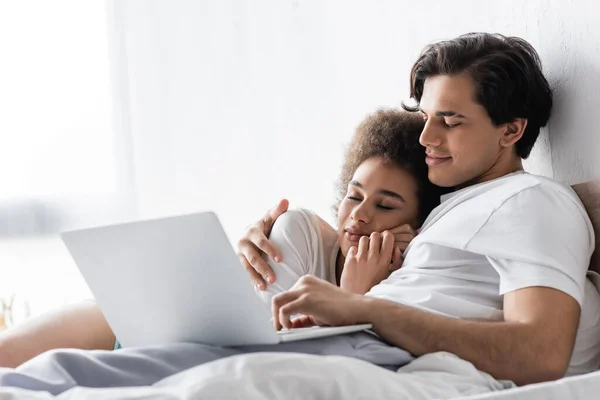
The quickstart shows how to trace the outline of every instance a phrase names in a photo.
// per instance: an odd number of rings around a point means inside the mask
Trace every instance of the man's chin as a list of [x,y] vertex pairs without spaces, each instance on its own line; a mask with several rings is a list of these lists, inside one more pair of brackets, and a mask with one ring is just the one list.
[[481,175],[465,176],[467,174],[454,174],[451,168],[441,169],[436,169],[430,168],[428,174],[429,181],[440,187],[447,188],[451,188],[455,190],[458,190],[481,182]]
[[449,176],[452,174],[444,173],[447,171],[433,171],[430,168],[428,175],[430,182],[440,187],[448,188],[452,188],[458,186],[456,177]]

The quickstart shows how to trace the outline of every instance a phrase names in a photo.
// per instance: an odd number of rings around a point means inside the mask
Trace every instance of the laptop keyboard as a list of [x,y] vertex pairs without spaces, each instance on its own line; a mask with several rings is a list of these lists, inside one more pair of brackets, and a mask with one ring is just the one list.
[[320,328],[319,326],[315,326],[311,327],[299,328],[288,329],[284,329],[277,332],[280,335],[294,334],[303,332]]

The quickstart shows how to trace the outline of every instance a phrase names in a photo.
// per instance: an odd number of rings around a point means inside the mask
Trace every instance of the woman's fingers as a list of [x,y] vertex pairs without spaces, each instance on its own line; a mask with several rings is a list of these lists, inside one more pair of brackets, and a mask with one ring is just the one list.
[[395,234],[409,234],[413,236],[413,237],[416,236],[417,232],[408,224],[404,224],[404,225],[399,226],[389,230],[391,232]]
[[372,232],[369,238],[369,245],[368,254],[370,259],[378,259],[380,255],[381,249],[382,239],[382,235],[378,232]]
[[362,236],[359,240],[357,255],[357,258],[361,259],[365,259],[368,257],[369,243],[369,237],[365,236]]
[[392,257],[392,261],[390,265],[390,272],[393,272],[401,268],[403,262],[402,253],[398,246],[394,246],[394,249]]
[[394,235],[390,232],[384,231],[382,238],[382,242],[380,255],[381,259],[386,265],[390,263],[392,259],[394,248],[395,241]]

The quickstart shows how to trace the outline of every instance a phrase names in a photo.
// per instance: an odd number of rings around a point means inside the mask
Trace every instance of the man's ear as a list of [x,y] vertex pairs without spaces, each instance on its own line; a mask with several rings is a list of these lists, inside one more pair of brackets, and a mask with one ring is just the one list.
[[502,134],[500,138],[500,145],[503,147],[509,147],[514,145],[517,141],[521,139],[523,135],[527,125],[528,120],[525,118],[516,118],[514,121],[504,124],[504,128]]

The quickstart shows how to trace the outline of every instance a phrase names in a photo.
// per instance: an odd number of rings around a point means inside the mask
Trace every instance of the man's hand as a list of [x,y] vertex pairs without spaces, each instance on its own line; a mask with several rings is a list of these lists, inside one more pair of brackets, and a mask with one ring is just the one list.
[[[338,326],[364,323],[364,301],[365,297],[342,289],[328,282],[311,275],[305,275],[299,279],[295,285],[288,291],[274,296],[272,302],[272,310],[274,326],[279,331],[282,327],[289,329],[299,326],[291,321],[292,315],[303,314],[316,323],[320,325]],[[306,322],[306,317],[302,321]]]
[[263,254],[265,254],[276,262],[281,262],[282,258],[279,251],[268,238],[274,223],[277,218],[288,210],[289,204],[288,200],[282,199],[274,209],[267,211],[264,217],[249,227],[244,235],[238,242],[238,257],[250,276],[251,280],[258,289],[265,290],[267,282],[271,283],[275,282],[275,276],[272,270],[263,258]]
[[364,294],[372,288],[390,275],[392,269],[397,269],[397,265],[401,265],[401,251],[395,243],[395,235],[389,231],[385,231],[382,233],[374,232],[368,237],[364,236],[360,238],[358,247],[353,246],[349,249],[341,276],[340,283],[341,288],[359,294]]

